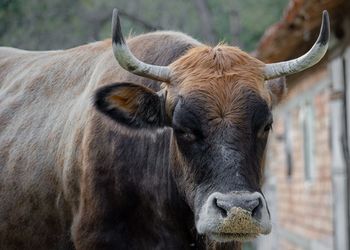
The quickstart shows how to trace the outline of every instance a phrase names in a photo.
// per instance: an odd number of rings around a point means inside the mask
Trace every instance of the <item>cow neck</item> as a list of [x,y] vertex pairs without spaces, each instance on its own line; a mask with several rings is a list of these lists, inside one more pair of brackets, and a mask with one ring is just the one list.
[[[74,232],[77,236],[86,234],[85,229],[90,228],[94,230],[92,234],[104,236],[106,231],[111,231],[115,237],[113,241],[118,242],[118,249],[123,249],[119,242],[129,242],[125,249],[163,249],[170,245],[175,249],[188,249],[193,242],[194,223],[193,214],[178,191],[172,175],[170,161],[169,162],[171,129],[168,128],[156,131],[128,131],[104,119],[106,126],[101,126],[101,120],[95,123],[91,123],[88,130],[91,138],[85,141],[84,164],[81,185],[81,192],[78,218],[75,222]],[[95,241],[89,243],[98,245]]]

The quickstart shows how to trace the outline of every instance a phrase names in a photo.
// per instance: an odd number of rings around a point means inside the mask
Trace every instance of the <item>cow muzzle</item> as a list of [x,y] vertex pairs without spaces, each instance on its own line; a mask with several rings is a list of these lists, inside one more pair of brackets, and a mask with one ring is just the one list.
[[216,192],[210,195],[200,210],[196,223],[196,227],[199,234],[205,234],[214,240],[219,242],[236,241],[243,241],[250,240],[256,237],[260,234],[266,234],[270,233],[271,229],[270,215],[268,209],[265,199],[262,194],[256,192],[252,193],[248,192],[233,192],[226,194]]

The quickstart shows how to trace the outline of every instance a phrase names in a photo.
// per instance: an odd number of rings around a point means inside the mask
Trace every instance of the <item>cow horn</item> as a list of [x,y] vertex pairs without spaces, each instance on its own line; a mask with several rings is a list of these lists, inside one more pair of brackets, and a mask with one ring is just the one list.
[[264,68],[264,74],[265,80],[276,78],[300,72],[314,65],[320,61],[323,57],[327,51],[330,33],[330,24],[328,12],[325,9],[323,12],[321,30],[320,28],[320,33],[317,40],[311,49],[305,54],[298,58],[292,60],[270,64],[266,64]]
[[159,66],[147,64],[139,60],[133,55],[125,42],[121,29],[120,22],[117,9],[113,9],[112,28],[112,43],[114,55],[116,59],[120,65],[122,67],[128,71],[137,75],[142,76],[156,80],[164,82],[170,82],[170,74],[171,72],[169,68],[165,66]]

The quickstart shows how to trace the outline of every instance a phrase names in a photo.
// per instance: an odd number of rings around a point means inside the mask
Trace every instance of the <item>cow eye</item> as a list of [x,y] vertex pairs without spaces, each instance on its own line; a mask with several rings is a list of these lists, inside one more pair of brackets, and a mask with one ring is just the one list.
[[259,131],[258,133],[258,137],[265,138],[269,131],[272,130],[272,126],[273,122],[272,117],[270,118],[261,126]]
[[190,133],[184,133],[180,135],[183,139],[189,142],[192,142],[196,140],[196,136],[194,134]]
[[266,124],[264,128],[264,132],[267,132],[271,130],[272,128],[272,123],[268,123],[270,124]]
[[192,142],[196,140],[196,135],[189,130],[185,129],[177,128],[175,128],[175,132],[176,134],[180,139],[188,142]]

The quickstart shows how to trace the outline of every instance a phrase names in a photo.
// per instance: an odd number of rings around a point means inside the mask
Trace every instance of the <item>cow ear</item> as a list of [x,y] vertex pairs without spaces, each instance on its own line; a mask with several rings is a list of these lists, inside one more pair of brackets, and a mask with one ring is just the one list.
[[270,93],[273,105],[277,105],[283,98],[287,92],[286,82],[286,78],[284,77],[274,79],[266,81],[266,85]]
[[96,91],[95,98],[95,107],[101,112],[118,122],[129,127],[138,128],[145,128],[160,127],[164,126],[165,115],[164,114],[164,107],[165,101],[162,94],[161,94],[143,86],[131,83],[116,83],[101,88]]

